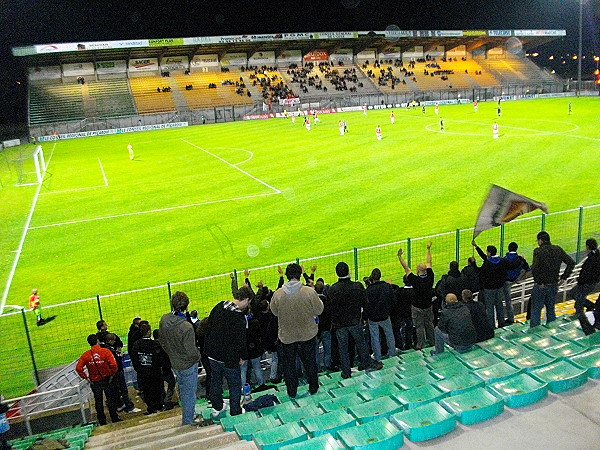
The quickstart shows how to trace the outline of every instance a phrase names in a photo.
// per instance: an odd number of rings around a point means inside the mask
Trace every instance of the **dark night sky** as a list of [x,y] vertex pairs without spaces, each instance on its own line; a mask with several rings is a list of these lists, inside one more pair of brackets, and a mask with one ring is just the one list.
[[[152,0],[77,0],[2,0],[0,7],[0,99],[15,95],[15,90],[24,90],[24,74],[20,66],[10,54],[10,47],[22,45],[82,41],[202,36],[290,32],[329,31],[382,31],[389,25],[396,25],[402,29],[556,29],[567,29],[567,37],[550,45],[552,52],[577,52],[579,2],[575,0],[334,0],[317,1],[281,0],[276,2],[268,0],[193,1],[159,2]],[[584,37],[584,53],[600,53],[598,26],[600,19],[600,2],[596,0],[585,0]],[[7,102],[0,111],[0,122],[22,118],[18,112],[7,110]]]

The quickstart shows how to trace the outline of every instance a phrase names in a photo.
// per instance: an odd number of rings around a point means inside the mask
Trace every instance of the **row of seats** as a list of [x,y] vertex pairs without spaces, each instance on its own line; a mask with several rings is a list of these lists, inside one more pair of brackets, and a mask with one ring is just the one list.
[[[188,75],[179,74],[171,76],[175,81],[179,90],[183,95],[189,108],[194,109],[199,109],[224,105],[247,105],[252,104],[252,99],[247,97],[244,89],[244,95],[239,95],[234,91],[238,88],[234,85],[221,85],[222,81],[230,80],[234,82],[239,81],[241,75],[239,71],[232,70],[226,73],[218,72],[202,72],[192,73]],[[189,90],[185,90],[185,85],[192,85],[193,89]],[[210,83],[216,85],[216,88],[207,88]]]
[[[65,448],[82,450],[93,430],[95,425],[78,425],[71,427],[63,428],[44,433],[36,434],[25,438],[8,441],[13,450],[25,450],[37,445],[40,448]],[[55,447],[57,440],[60,445],[65,445],[65,447]]]
[[[534,404],[546,397],[548,392],[563,393],[585,384],[588,378],[600,378],[600,332],[586,337],[574,316],[564,315],[551,324],[530,329],[529,323],[519,323],[497,330],[496,337],[476,345],[471,351],[461,354],[449,349],[440,355],[428,356],[428,350],[408,352],[386,360],[384,369],[367,373],[354,373],[350,379],[342,379],[340,373],[320,375],[320,392],[311,396],[306,393],[292,400],[287,396],[284,383],[260,395],[274,394],[280,403],[274,406],[232,417],[226,411],[217,419],[225,431],[235,431],[241,439],[253,440],[259,448],[305,449],[309,448],[400,448],[405,437],[413,442],[428,440],[451,432],[458,422],[468,425],[484,421],[501,414],[505,407],[518,408]],[[207,420],[211,418],[209,406],[199,404],[196,411]]]
[[30,91],[29,114],[31,124],[34,125],[58,121],[81,120],[85,119],[84,104],[81,85],[69,84],[51,84],[49,85],[30,85]]
[[135,105],[129,89],[129,85],[126,79],[113,79],[115,80],[96,81],[86,82],[90,98],[95,101],[96,113],[99,118],[107,118],[136,115],[136,110]]

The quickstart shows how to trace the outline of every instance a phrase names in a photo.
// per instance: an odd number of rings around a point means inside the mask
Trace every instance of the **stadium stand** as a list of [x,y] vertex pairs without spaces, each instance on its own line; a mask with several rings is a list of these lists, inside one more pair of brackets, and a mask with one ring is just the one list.
[[30,124],[33,125],[78,120],[85,119],[84,104],[82,93],[82,86],[78,84],[32,84],[30,87],[29,116]]
[[542,83],[547,82],[552,83],[557,81],[554,77],[537,66],[526,58],[506,55],[506,57],[493,59],[477,60],[482,67],[493,75],[497,79],[506,84]]
[[158,88],[162,91],[165,88],[170,87],[170,81],[168,77],[151,76],[153,77],[134,77],[129,80],[131,90],[138,113],[143,114],[167,112],[172,112],[176,110],[175,102],[171,91],[165,92],[158,92]]
[[[182,74],[178,74],[170,76],[176,86],[177,90],[182,93],[186,103],[190,109],[197,109],[227,105],[247,105],[252,104],[252,99],[247,96],[247,90],[234,83],[240,82],[241,72],[233,70],[229,72],[195,72],[188,75]],[[191,85],[192,89],[185,88]],[[215,86],[209,89],[209,85]],[[240,89],[240,93],[235,92]]]
[[107,118],[136,115],[136,111],[134,101],[126,79],[116,79],[112,80],[86,82],[86,85],[88,90],[89,98],[94,104],[96,116],[100,118]]

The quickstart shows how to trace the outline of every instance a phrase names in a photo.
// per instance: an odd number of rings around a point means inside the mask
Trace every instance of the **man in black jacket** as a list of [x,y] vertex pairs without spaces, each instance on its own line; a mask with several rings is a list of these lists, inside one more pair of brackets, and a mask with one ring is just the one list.
[[470,311],[464,303],[459,302],[455,294],[449,293],[445,298],[446,307],[441,311],[438,325],[435,329],[435,350],[431,354],[438,354],[444,352],[444,344],[448,344],[459,352],[464,352],[471,348],[476,341],[477,337],[475,329],[472,322]]
[[138,384],[144,393],[143,399],[147,406],[147,411],[143,415],[148,415],[161,411],[163,406],[162,399],[162,357],[163,351],[159,343],[151,339],[151,326],[147,323],[140,323],[140,333],[143,337],[134,343],[131,354],[131,360],[137,375]]
[[371,338],[371,345],[373,352],[373,356],[376,361],[380,361],[382,357],[381,352],[381,345],[379,328],[383,329],[388,349],[388,357],[395,357],[395,340],[392,326],[390,318],[390,313],[396,299],[394,291],[390,284],[381,279],[381,273],[380,269],[376,268],[372,271],[370,278],[371,282],[366,288],[367,302],[366,316],[368,320],[368,324]]
[[498,327],[503,327],[505,324],[504,299],[505,301],[504,289],[504,285],[507,278],[507,271],[518,266],[518,262],[511,262],[497,255],[497,248],[492,245],[487,245],[485,254],[473,239],[472,244],[483,261],[482,265],[479,272],[480,278],[480,288],[484,291],[485,304],[489,322],[492,327],[496,327],[495,313],[497,317]]
[[342,378],[351,378],[351,365],[349,353],[349,338],[351,335],[356,344],[361,366],[366,370],[381,369],[384,364],[372,360],[369,356],[366,342],[361,331],[362,312],[367,306],[367,296],[362,283],[350,281],[349,268],[345,262],[341,262],[336,265],[336,273],[339,279],[327,291],[326,312],[331,318],[332,326],[335,331],[339,347],[340,360],[342,371]]
[[594,238],[586,239],[586,248],[588,252],[587,257],[583,263],[578,277],[577,284],[568,294],[575,300],[575,311],[577,315],[582,314],[585,307],[589,311],[594,310],[595,304],[587,299],[587,295],[594,291],[596,285],[600,280],[600,253],[597,242]]
[[247,286],[242,286],[236,293],[236,297],[230,301],[223,301],[214,306],[209,315],[205,338],[204,349],[210,363],[211,373],[210,399],[212,404],[212,417],[218,417],[228,406],[223,400],[223,378],[227,379],[230,395],[230,416],[242,414],[241,403],[241,372],[240,367],[247,358],[246,353],[246,333],[247,325],[245,312],[250,301],[254,296],[252,290]]
[[473,299],[473,294],[470,290],[466,289],[461,292],[462,301],[468,308],[470,312],[472,322],[476,332],[477,337],[476,342],[481,342],[493,338],[495,334],[494,328],[490,324],[487,317],[485,306],[480,302]]

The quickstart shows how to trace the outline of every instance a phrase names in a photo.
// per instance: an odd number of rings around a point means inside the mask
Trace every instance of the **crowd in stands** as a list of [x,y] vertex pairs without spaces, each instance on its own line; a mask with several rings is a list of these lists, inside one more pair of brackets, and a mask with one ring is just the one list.
[[276,67],[271,67],[263,66],[259,68],[254,66],[249,66],[245,69],[252,72],[249,77],[255,87],[260,88],[262,98],[269,103],[273,102],[277,99],[293,98],[297,97],[293,90],[276,74],[272,73],[278,71]]
[[[172,312],[165,314],[154,332],[148,322],[135,317],[129,330],[127,348],[137,375],[139,392],[147,406],[147,415],[172,407],[175,382],[179,387],[183,426],[205,423],[194,415],[198,375],[203,370],[206,375],[206,397],[211,402],[213,418],[230,408],[230,415],[241,414],[251,384],[255,393],[267,390],[267,384],[285,381],[288,397],[296,398],[300,376],[307,380],[309,394],[319,391],[318,372],[339,370],[343,379],[353,376],[353,367],[365,371],[380,370],[386,359],[406,350],[433,348],[430,354],[440,354],[448,346],[459,352],[469,351],[474,344],[492,338],[495,329],[515,321],[510,294],[511,285],[532,275],[534,283],[528,313],[531,327],[539,326],[542,310],[546,309],[546,323],[555,320],[554,304],[559,284],[571,275],[576,263],[561,247],[551,244],[549,233],[538,233],[531,267],[518,251],[517,243],[511,242],[505,255],[500,258],[496,246],[488,245],[484,250],[472,242],[481,264],[472,256],[461,270],[457,261],[450,261],[448,271],[434,283],[436,276],[432,268],[432,242],[427,243],[424,261],[411,268],[404,257],[403,249],[398,250],[397,257],[404,274],[401,284],[395,284],[377,267],[360,282],[351,280],[349,265],[342,261],[335,266],[337,280],[316,279],[317,265],[310,266],[308,273],[296,262],[278,270],[280,276],[273,290],[260,280],[253,287],[249,270],[245,270],[242,287],[231,273],[232,300],[218,302],[207,317],[200,319],[196,311],[187,312],[190,300],[184,292],[176,292],[171,299]],[[92,350],[83,354],[77,365],[77,372],[92,382],[99,424],[107,423],[101,401],[105,394],[112,422],[120,421],[118,411],[135,411],[126,389],[122,365],[122,341],[107,329],[107,323],[101,320],[97,324],[98,332],[87,337]],[[576,299],[575,308],[587,335],[600,328],[600,302],[593,303],[586,298],[600,280],[600,255],[596,239],[586,240],[587,257],[582,265],[577,284],[569,293]],[[271,363],[265,373],[261,364],[266,352],[271,354]],[[230,390],[229,403],[223,397],[224,379]],[[584,310],[593,311],[591,323]]]

